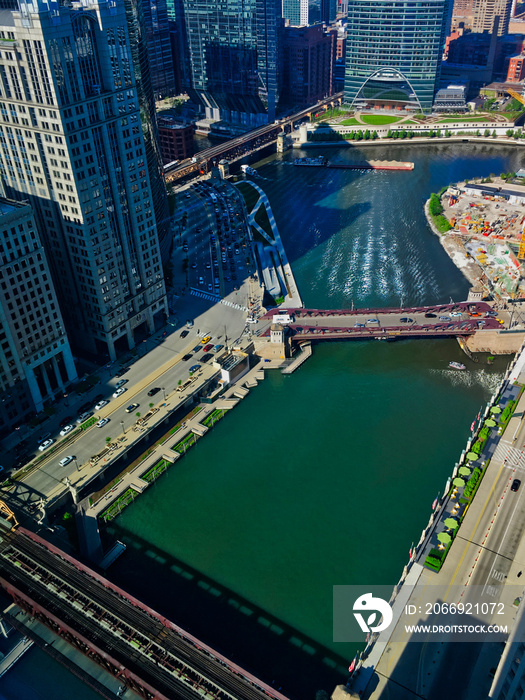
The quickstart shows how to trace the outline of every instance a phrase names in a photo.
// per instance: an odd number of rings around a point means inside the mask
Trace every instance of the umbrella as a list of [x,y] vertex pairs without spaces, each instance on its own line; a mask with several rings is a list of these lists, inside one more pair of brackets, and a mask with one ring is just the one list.
[[489,419],[485,421],[485,426],[489,427],[491,428],[496,426],[496,422],[494,420],[490,419]]
[[490,412],[493,414],[497,414],[501,413],[501,408],[498,406],[493,406],[492,408],[491,406]]
[[466,456],[468,460],[474,461],[478,459],[479,457],[480,456],[476,453],[471,451],[469,452],[468,452]]
[[453,480],[453,484],[456,486],[461,487],[465,486],[465,482],[462,478],[458,477],[457,477]]
[[460,475],[461,476],[468,476],[471,474],[471,470],[467,467],[465,466],[463,466],[459,468],[458,472]]
[[445,519],[444,524],[447,528],[454,530],[458,527],[458,522],[453,518],[448,517],[450,518]]
[[437,535],[437,539],[441,542],[445,544],[451,542],[451,535],[445,532],[442,532]]

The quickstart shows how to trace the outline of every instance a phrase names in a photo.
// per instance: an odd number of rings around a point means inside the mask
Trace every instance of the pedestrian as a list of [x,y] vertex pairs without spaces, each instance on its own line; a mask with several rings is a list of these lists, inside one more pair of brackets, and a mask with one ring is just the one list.
[[518,579],[522,574],[522,571],[519,571],[517,575]]

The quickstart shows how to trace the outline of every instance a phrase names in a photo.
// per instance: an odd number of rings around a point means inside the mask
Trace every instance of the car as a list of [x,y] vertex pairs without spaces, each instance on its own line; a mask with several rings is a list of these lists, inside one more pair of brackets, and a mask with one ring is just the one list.
[[[147,395],[150,397],[155,395],[162,390],[161,389],[160,387],[155,387],[148,391]],[[191,355],[190,356],[191,358]]]
[[51,437],[51,432],[50,434],[49,432],[42,435],[37,438],[37,444],[39,445]]
[[77,423],[80,424],[84,422],[93,415],[93,411],[87,411],[85,412],[80,414],[77,419]]
[[69,455],[59,461],[59,466],[63,467],[67,465],[72,462],[75,458],[75,456]]
[[412,323],[415,321],[411,318],[407,317],[402,317],[401,319],[400,317],[400,322],[403,323]]
[[94,397],[92,401],[93,403],[97,403],[105,399],[103,394],[98,394],[98,395]]
[[95,410],[99,410],[108,404],[109,402],[110,401],[104,399],[100,401],[95,405]]
[[115,385],[115,389],[119,389],[121,387],[129,381],[128,379],[121,379],[123,380],[119,380]]
[[182,361],[187,361],[191,359],[193,354],[189,353],[187,354],[185,354],[182,358],[181,357]]
[[136,410],[139,406],[139,404],[137,403],[132,403],[125,409],[127,413],[130,413]]
[[74,426],[70,424],[66,426],[60,431],[60,435],[63,436],[64,436],[71,432],[74,428]]
[[84,413],[90,410],[92,406],[92,402],[90,400],[79,407],[78,412],[80,414]]
[[448,316],[439,316],[439,320],[444,322],[448,322],[452,319]]
[[521,483],[522,482],[518,479],[514,479],[511,486],[511,491],[516,492],[519,490]]
[[193,264],[192,262],[191,268],[193,269],[197,269],[197,264],[195,261]]
[[46,439],[38,448],[39,451],[42,452],[51,446],[55,441],[52,439]]
[[224,348],[224,345],[220,344],[216,345],[213,347],[214,352],[218,352]]
[[434,313],[429,312],[425,313],[425,318],[435,318],[438,316]]
[[196,364],[191,367],[190,366],[189,372],[192,373],[198,371],[200,368],[201,367],[200,364]]
[[117,398],[127,391],[127,389],[126,387],[122,387],[118,389],[112,394],[113,398]]
[[364,328],[365,326],[365,324],[361,323],[358,323],[354,324],[354,327],[357,328]]
[[258,319],[257,318],[249,317],[246,319],[246,323],[250,324],[254,324],[258,323]]
[[127,367],[122,367],[121,369],[117,371],[115,376],[117,377],[121,377],[131,369],[129,366],[125,366]]
[[211,336],[210,335],[206,335],[206,336],[202,338],[201,343],[201,344],[205,345],[207,343],[211,340]]
[[200,343],[199,345],[195,346],[192,351],[194,353],[198,352],[202,349]]
[[208,352],[209,353],[204,354],[201,359],[201,362],[208,362],[213,356],[213,354]]
[[496,319],[499,324],[502,325],[504,324],[504,321],[501,319],[498,318]]
[[366,323],[375,324],[379,324],[379,320],[377,319],[371,318],[373,319],[367,319]]
[[211,343],[209,343],[202,348],[204,352],[208,352],[213,346],[213,344]]
[[181,338],[184,338],[188,336],[189,335],[189,331],[187,330],[183,330],[180,335]]
[[60,427],[62,428],[66,426],[71,423],[72,419],[73,420],[71,416],[66,416],[65,418],[60,421],[59,426]]
[[103,427],[108,423],[110,422],[110,418],[106,418],[108,417],[100,419],[96,424],[97,429],[98,428],[102,428]]
[[453,311],[455,312],[451,312],[450,315],[452,317],[461,317],[462,313],[463,312],[457,311]]
[[208,286],[208,290],[210,293],[213,289],[212,283],[211,285],[209,282]]

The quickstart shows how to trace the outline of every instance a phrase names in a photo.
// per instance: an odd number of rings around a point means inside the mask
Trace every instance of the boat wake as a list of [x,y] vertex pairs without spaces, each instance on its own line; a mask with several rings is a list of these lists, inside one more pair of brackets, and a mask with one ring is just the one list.
[[453,386],[461,386],[468,387],[479,386],[490,393],[494,393],[499,387],[503,379],[504,373],[490,371],[481,368],[468,371],[454,371],[447,367],[443,369],[431,369],[430,373],[438,377],[444,381],[448,381]]

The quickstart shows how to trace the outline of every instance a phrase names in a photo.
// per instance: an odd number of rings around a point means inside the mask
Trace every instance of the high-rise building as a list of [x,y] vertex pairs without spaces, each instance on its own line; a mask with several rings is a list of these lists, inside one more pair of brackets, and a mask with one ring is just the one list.
[[355,107],[372,107],[386,109],[404,109],[430,111],[437,86],[449,10],[449,0],[350,0],[348,7],[348,29],[345,80],[345,101]]
[[30,414],[44,409],[44,402],[64,393],[68,384],[77,378],[74,363],[45,253],[36,226],[31,205],[0,197],[0,435],[6,432]]
[[170,116],[159,116],[158,120],[158,124],[161,152],[164,164],[172,163],[177,160],[181,160],[192,156],[194,151],[194,145],[193,141],[194,133],[194,126],[180,123]]
[[86,351],[115,358],[117,352],[134,346],[137,339],[154,330],[156,320],[163,321],[167,307],[143,122],[148,116],[141,110],[124,7],[118,2],[83,3],[58,6],[20,4],[20,12],[0,11],[0,182],[5,194],[13,199],[29,199],[33,206],[72,344]]
[[333,75],[336,33],[326,33],[322,25],[315,25],[310,27],[285,27],[283,37],[283,96],[289,104],[296,106],[306,106],[314,104],[333,93]]
[[282,0],[282,13],[284,21],[288,20],[291,26],[307,26],[318,23],[323,23],[328,24],[332,22],[336,19],[337,9],[337,0]]
[[[134,73],[147,163],[162,261],[167,263],[171,246],[171,240],[169,234],[170,225],[169,210],[157,130],[154,92],[152,83],[147,38],[147,25],[144,8],[149,0],[124,0],[124,4]],[[88,3],[95,0],[87,0]]]
[[166,0],[143,0],[143,12],[145,24],[145,33],[152,89],[156,100],[177,95],[170,36],[170,30]]
[[[472,32],[479,33],[497,31],[498,36],[507,35],[512,5],[512,0],[473,0],[473,17]],[[498,23],[495,27],[495,19],[498,18]]]
[[206,0],[196,3],[191,0],[183,0],[182,7],[177,7],[177,23],[184,27],[186,44],[184,51],[188,60],[188,89],[204,106],[207,118],[242,124],[248,128],[273,121],[279,90],[279,44],[281,24],[281,0],[225,0],[219,3],[214,0]]

